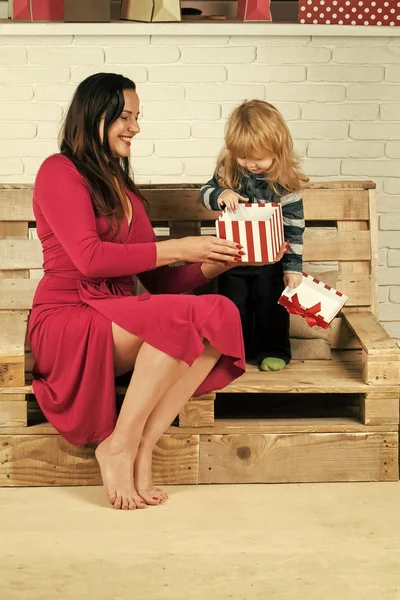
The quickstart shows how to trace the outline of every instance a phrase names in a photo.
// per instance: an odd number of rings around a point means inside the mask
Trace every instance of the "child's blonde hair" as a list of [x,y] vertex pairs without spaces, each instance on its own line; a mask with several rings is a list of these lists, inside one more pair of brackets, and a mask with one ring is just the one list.
[[228,120],[225,135],[225,148],[220,154],[214,174],[220,186],[232,189],[239,189],[245,170],[238,164],[237,159],[248,157],[261,160],[267,157],[273,160],[266,176],[268,182],[277,194],[277,183],[290,192],[300,191],[308,180],[300,168],[300,162],[293,149],[293,141],[288,128],[280,112],[272,105],[267,102],[259,100],[251,100],[244,102],[233,110]]

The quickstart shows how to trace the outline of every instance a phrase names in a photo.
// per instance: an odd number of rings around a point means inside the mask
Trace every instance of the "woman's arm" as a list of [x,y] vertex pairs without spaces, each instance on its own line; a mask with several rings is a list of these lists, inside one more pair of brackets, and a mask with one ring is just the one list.
[[203,263],[196,263],[175,267],[171,267],[167,266],[158,268],[154,270],[138,274],[138,277],[144,287],[151,293],[158,294],[162,293],[167,294],[179,294],[194,290],[198,287],[207,283],[222,273],[233,267],[229,266],[220,266]]
[[155,269],[157,267],[170,264],[180,260],[188,259],[188,243],[181,240],[170,240],[162,242],[151,241],[146,243],[126,244],[103,241],[98,236],[94,211],[86,181],[69,159],[61,155],[55,155],[48,158],[40,168],[35,184],[34,199],[37,208],[42,214],[55,236],[79,271],[90,278],[131,275]]

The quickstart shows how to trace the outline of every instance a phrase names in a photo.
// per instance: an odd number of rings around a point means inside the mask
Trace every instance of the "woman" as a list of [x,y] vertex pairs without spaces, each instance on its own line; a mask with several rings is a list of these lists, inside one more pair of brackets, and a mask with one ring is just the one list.
[[[44,414],[65,439],[74,444],[97,442],[96,456],[110,503],[117,509],[135,509],[165,501],[166,493],[153,487],[151,468],[152,451],[157,441],[191,396],[223,387],[244,372],[245,366],[239,313],[231,300],[215,295],[194,296],[181,294],[204,283],[241,261],[242,250],[234,243],[211,237],[196,237],[156,242],[141,196],[129,174],[130,141],[138,132],[139,99],[133,82],[120,75],[99,73],[86,79],[77,88],[64,123],[60,154],[49,157],[40,168],[35,182],[33,203],[39,237],[43,245],[45,275],[37,288],[29,325],[29,337],[35,361],[33,390]],[[135,366],[118,419],[116,415],[114,378],[131,371]],[[136,275],[150,293],[134,296],[131,275]],[[179,260],[194,263],[171,269],[167,266]]]

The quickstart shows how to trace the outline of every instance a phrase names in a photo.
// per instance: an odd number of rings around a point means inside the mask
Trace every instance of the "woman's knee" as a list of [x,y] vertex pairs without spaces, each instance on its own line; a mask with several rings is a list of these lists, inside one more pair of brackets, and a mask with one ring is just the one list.
[[143,340],[125,330],[116,324],[112,322],[113,348],[113,358],[115,375],[119,376],[132,370],[139,351],[143,343]]

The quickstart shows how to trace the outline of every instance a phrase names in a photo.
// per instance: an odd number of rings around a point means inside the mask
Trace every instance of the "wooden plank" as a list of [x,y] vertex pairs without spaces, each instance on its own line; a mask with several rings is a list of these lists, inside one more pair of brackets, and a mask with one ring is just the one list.
[[32,185],[19,188],[16,186],[5,186],[3,183],[0,187],[0,221],[33,221],[35,220],[32,207]]
[[[273,419],[215,419],[213,426],[197,427],[182,427],[170,426],[165,433],[173,435],[178,434],[182,435],[213,434],[264,433],[278,434],[295,433],[347,433],[398,432],[398,424],[372,425],[366,426],[355,417],[330,417],[328,418],[295,418]],[[51,424],[45,421],[37,424],[30,424],[26,427],[16,427],[4,428],[2,433],[9,435],[55,436],[59,435]],[[28,407],[28,422],[31,415]]]
[[24,356],[25,342],[29,311],[2,311],[0,314],[0,361],[4,358],[8,359],[9,358]]
[[291,433],[302,434],[310,434],[331,433],[338,434],[382,432],[392,431],[397,433],[398,429],[397,424],[372,425],[367,427],[355,417],[328,417],[326,418],[294,418],[272,419],[240,419],[236,418],[230,419],[215,419],[214,426],[201,427],[201,430],[195,430],[191,427],[171,427],[166,431],[171,432],[176,430],[188,435],[192,433],[227,435],[228,434],[251,434],[255,433],[268,434],[287,434]]
[[375,355],[363,351],[362,356],[363,374],[363,378],[366,383],[374,386],[378,386],[392,384],[398,384],[400,380],[400,360],[399,356],[387,356],[383,354]]
[[[263,392],[286,393],[358,393],[371,391],[370,387],[365,383],[362,377],[362,351],[355,350],[345,351],[332,352],[332,360],[294,360],[283,370],[277,373],[261,372],[254,365],[247,365],[247,372],[219,392],[223,393],[240,392],[258,393]],[[11,393],[32,394],[32,385],[14,387]],[[11,391],[0,384],[0,396]],[[391,392],[395,387],[389,381],[386,385]],[[117,393],[124,393],[125,387],[121,386],[117,388]]]
[[386,356],[400,356],[400,350],[395,342],[378,321],[371,311],[364,311],[356,313],[350,312],[344,308],[343,311],[344,318],[359,340],[364,350],[369,354],[383,354]]
[[345,434],[341,433],[297,434],[278,434],[200,435],[200,483],[277,483],[359,481],[398,481],[398,435],[395,431],[385,433],[359,433]]
[[32,302],[39,280],[33,279],[0,279],[0,309],[11,310],[11,309],[22,310],[30,310],[32,307]]
[[[330,189],[322,190],[318,189],[304,189],[303,196],[304,211],[306,220],[331,221],[356,220],[369,220],[368,194],[367,190]],[[329,205],[329,210],[326,209]]]
[[13,400],[9,401],[5,400],[0,400],[0,428],[7,427],[7,428],[16,427],[27,427],[27,403],[25,400],[21,401],[17,401]]
[[[348,300],[345,306],[371,306],[373,300],[371,275],[367,274],[357,274],[359,273],[350,274],[339,272],[336,287],[338,290],[348,296]],[[350,262],[345,264],[351,265],[353,263]]]
[[201,401],[203,400],[191,399],[179,414],[179,427],[202,427],[213,426],[214,422],[214,400]]
[[368,235],[369,255],[365,261],[365,256],[363,257],[358,254],[357,255],[351,254],[351,260],[342,257],[339,259],[339,272],[345,274],[351,273],[352,274],[360,274],[362,278],[364,276],[369,276],[371,271],[371,244],[370,233],[368,230],[368,221],[343,221],[337,223],[338,233],[350,237],[361,234]]
[[43,259],[42,254],[41,244],[39,240],[22,240],[0,240],[0,269],[7,270],[30,269],[42,268]]
[[310,360],[306,361],[294,360],[283,370],[277,373],[270,372],[266,373],[260,372],[256,367],[249,365],[245,374],[219,392],[225,393],[232,392],[240,392],[257,393],[264,392],[287,393],[344,393],[367,392],[369,388],[362,378],[362,360],[360,351],[334,352],[331,360]]
[[[327,220],[329,214],[329,220],[356,219],[366,218],[365,213],[363,190],[373,189],[376,185],[372,182],[336,181],[338,182],[310,182],[302,194],[308,219]],[[149,202],[150,218],[155,221],[182,220],[215,220],[214,214],[203,207],[199,201],[199,191],[201,184],[144,185],[139,187]],[[0,221],[35,221],[32,206],[32,185],[13,186],[2,184],[0,188]],[[326,211],[325,207],[328,202],[331,210]]]
[[320,190],[329,189],[375,189],[376,185],[373,181],[367,180],[344,180],[342,181],[336,181],[314,182],[309,182],[305,185],[306,189],[322,189]]
[[[56,486],[101,485],[101,479],[97,461],[94,455],[95,444],[84,446],[73,446],[58,435],[8,435],[0,434],[0,486]],[[156,482],[166,484],[197,484],[198,478],[199,436],[173,435],[166,434],[161,437],[153,454],[153,475]]]
[[372,279],[371,288],[372,295],[371,310],[378,319],[379,282],[379,251],[378,228],[378,219],[376,201],[376,194],[375,190],[370,190],[369,193],[370,231],[371,237],[371,275]]
[[25,382],[25,372],[24,347],[27,327],[28,311],[4,311],[0,313],[0,386],[4,387],[23,386]]
[[28,222],[24,221],[25,222],[3,221],[0,220],[0,239],[28,239]]
[[[371,256],[370,239],[370,231],[351,231],[313,230],[313,228],[307,228],[304,234],[304,247],[303,260],[308,261],[369,261]],[[342,222],[343,226],[349,222]]]
[[374,391],[374,392],[363,394],[360,395],[360,409],[362,422],[367,426],[374,425],[394,424],[398,428],[399,420],[399,393],[388,396],[386,392],[382,393]]
[[[27,239],[28,235],[28,223],[25,221],[21,222],[7,221],[0,221],[0,240],[21,239]],[[4,279],[26,278],[30,275],[28,270],[12,271],[8,270],[0,270],[0,282]],[[0,292],[0,302],[2,297]]]

